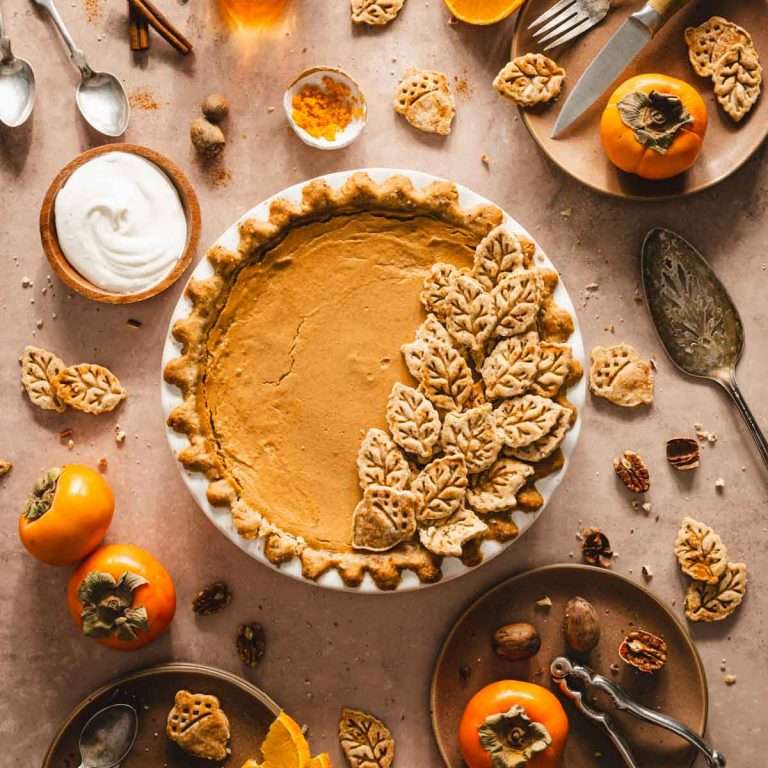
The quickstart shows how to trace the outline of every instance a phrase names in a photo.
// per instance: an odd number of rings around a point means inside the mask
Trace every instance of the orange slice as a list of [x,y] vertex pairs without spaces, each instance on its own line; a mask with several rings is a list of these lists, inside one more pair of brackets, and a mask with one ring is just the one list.
[[308,764],[307,768],[332,768],[330,756],[326,753],[321,753],[312,758]]
[[261,749],[264,760],[261,768],[307,768],[310,761],[310,750],[301,728],[293,719],[284,712],[281,712],[272,724],[262,745]]
[[521,6],[524,0],[443,0],[454,17],[466,23],[477,25],[489,25],[500,21],[504,19]]

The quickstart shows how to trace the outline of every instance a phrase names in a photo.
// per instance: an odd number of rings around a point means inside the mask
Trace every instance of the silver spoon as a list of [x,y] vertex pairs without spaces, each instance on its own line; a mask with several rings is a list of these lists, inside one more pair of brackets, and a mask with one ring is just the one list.
[[9,127],[17,127],[23,124],[31,113],[35,99],[35,78],[32,68],[26,60],[14,57],[9,39],[5,34],[2,12],[0,8],[0,122]]
[[52,18],[67,46],[72,62],[81,72],[81,79],[76,92],[76,99],[79,110],[84,119],[97,131],[105,135],[114,137],[122,135],[127,128],[130,112],[127,94],[119,80],[111,73],[93,71],[87,63],[84,53],[76,46],[63,21],[53,0],[34,0],[38,5],[47,10]]
[[116,768],[132,750],[138,730],[138,717],[134,708],[126,704],[115,704],[99,710],[87,721],[80,735],[79,744],[81,759],[80,768]]
[[768,468],[768,443],[737,386],[735,370],[744,348],[744,330],[739,314],[725,288],[707,262],[691,243],[669,229],[657,228],[648,233],[643,243],[641,271],[646,301],[663,345],[674,364],[688,375],[713,381],[720,385],[733,400],[751,433],[763,460]]

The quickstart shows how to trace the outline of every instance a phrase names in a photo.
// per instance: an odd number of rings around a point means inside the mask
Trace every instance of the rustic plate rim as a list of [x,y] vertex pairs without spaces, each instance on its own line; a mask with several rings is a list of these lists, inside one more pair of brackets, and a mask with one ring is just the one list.
[[[125,142],[107,144],[88,149],[76,156],[59,171],[51,182],[43,198],[39,216],[39,228],[42,247],[51,266],[61,280],[70,288],[86,298],[108,304],[128,304],[146,300],[162,293],[177,281],[191,264],[198,248],[201,231],[201,210],[196,191],[184,172],[169,158],[153,149],[140,145]],[[140,156],[156,165],[169,179],[179,195],[187,222],[187,237],[184,250],[173,269],[161,282],[141,292],[124,294],[112,292],[98,287],[78,272],[67,260],[60,247],[55,224],[55,199],[64,184],[74,171],[95,157],[113,152],[123,152]]]
[[277,716],[281,710],[278,704],[259,687],[247,680],[229,671],[207,665],[190,662],[168,662],[138,669],[123,675],[116,680],[103,684],[81,699],[69,712],[52,739],[42,761],[41,768],[53,768],[52,758],[55,750],[75,719],[94,701],[104,694],[123,685],[143,678],[176,673],[191,673],[204,674],[235,685],[255,698]]
[[[524,578],[555,570],[572,571],[588,571],[597,572],[624,582],[644,593],[668,616],[679,629],[687,647],[692,653],[699,676],[699,685],[703,693],[704,705],[702,718],[696,730],[700,736],[705,732],[709,713],[709,687],[703,662],[692,638],[686,627],[675,614],[663,601],[644,586],[623,575],[610,570],[579,563],[553,563],[517,573],[505,579],[471,599],[452,624],[440,647],[433,669],[430,684],[429,706],[433,737],[444,765],[449,768],[450,764],[447,758],[443,742],[438,734],[437,719],[436,692],[438,672],[443,662],[448,647],[467,615],[483,601],[500,590]],[[695,763],[699,753],[695,753],[690,765]]]

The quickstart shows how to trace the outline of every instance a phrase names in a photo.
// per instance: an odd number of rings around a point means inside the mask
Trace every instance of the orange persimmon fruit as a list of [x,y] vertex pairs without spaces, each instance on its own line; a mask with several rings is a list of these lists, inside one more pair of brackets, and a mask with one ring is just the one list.
[[174,616],[176,605],[176,595],[174,585],[168,572],[160,562],[144,549],[130,544],[114,544],[99,548],[83,561],[70,578],[67,595],[68,608],[73,619],[85,635],[108,647],[119,650],[134,650],[147,645],[167,629]]
[[521,706],[530,722],[543,725],[551,737],[551,743],[542,751],[532,755],[526,764],[528,768],[558,768],[561,764],[569,729],[568,719],[560,702],[554,694],[541,686],[524,681],[502,680],[484,687],[471,698],[464,711],[459,726],[459,746],[463,758],[469,768],[492,768],[491,754],[481,743],[479,730],[489,716],[507,712],[516,705]]
[[505,19],[521,6],[524,0],[444,0],[449,10],[456,19],[474,25],[490,25]]
[[662,74],[643,74],[628,79],[613,92],[602,115],[600,126],[601,141],[608,158],[620,169],[647,179],[658,180],[670,178],[686,171],[692,166],[700,154],[707,127],[707,109],[702,97],[694,87],[684,81]]

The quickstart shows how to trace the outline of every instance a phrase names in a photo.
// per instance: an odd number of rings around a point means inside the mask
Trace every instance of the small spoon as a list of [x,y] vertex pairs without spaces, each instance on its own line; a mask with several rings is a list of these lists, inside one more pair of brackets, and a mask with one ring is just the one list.
[[20,126],[27,120],[33,108],[35,99],[35,78],[32,68],[26,60],[14,57],[9,39],[5,34],[2,12],[0,8],[0,122],[11,128]]
[[79,744],[81,759],[80,768],[116,768],[132,750],[138,730],[138,717],[134,708],[126,704],[115,704],[99,710],[87,721],[80,735]]
[[744,330],[739,314],[728,293],[708,263],[692,244],[679,235],[667,229],[657,228],[648,232],[642,247],[641,271],[646,301],[662,343],[673,363],[686,374],[716,382],[727,392],[737,407],[752,435],[762,459],[768,468],[768,443],[737,386],[735,370],[744,348]]
[[130,112],[127,94],[119,80],[112,73],[96,72],[90,68],[83,52],[76,46],[63,21],[53,0],[32,0],[50,14],[68,48],[71,60],[81,73],[81,79],[76,92],[76,99],[79,110],[84,119],[97,131],[105,135],[114,137],[122,135],[127,128]]

